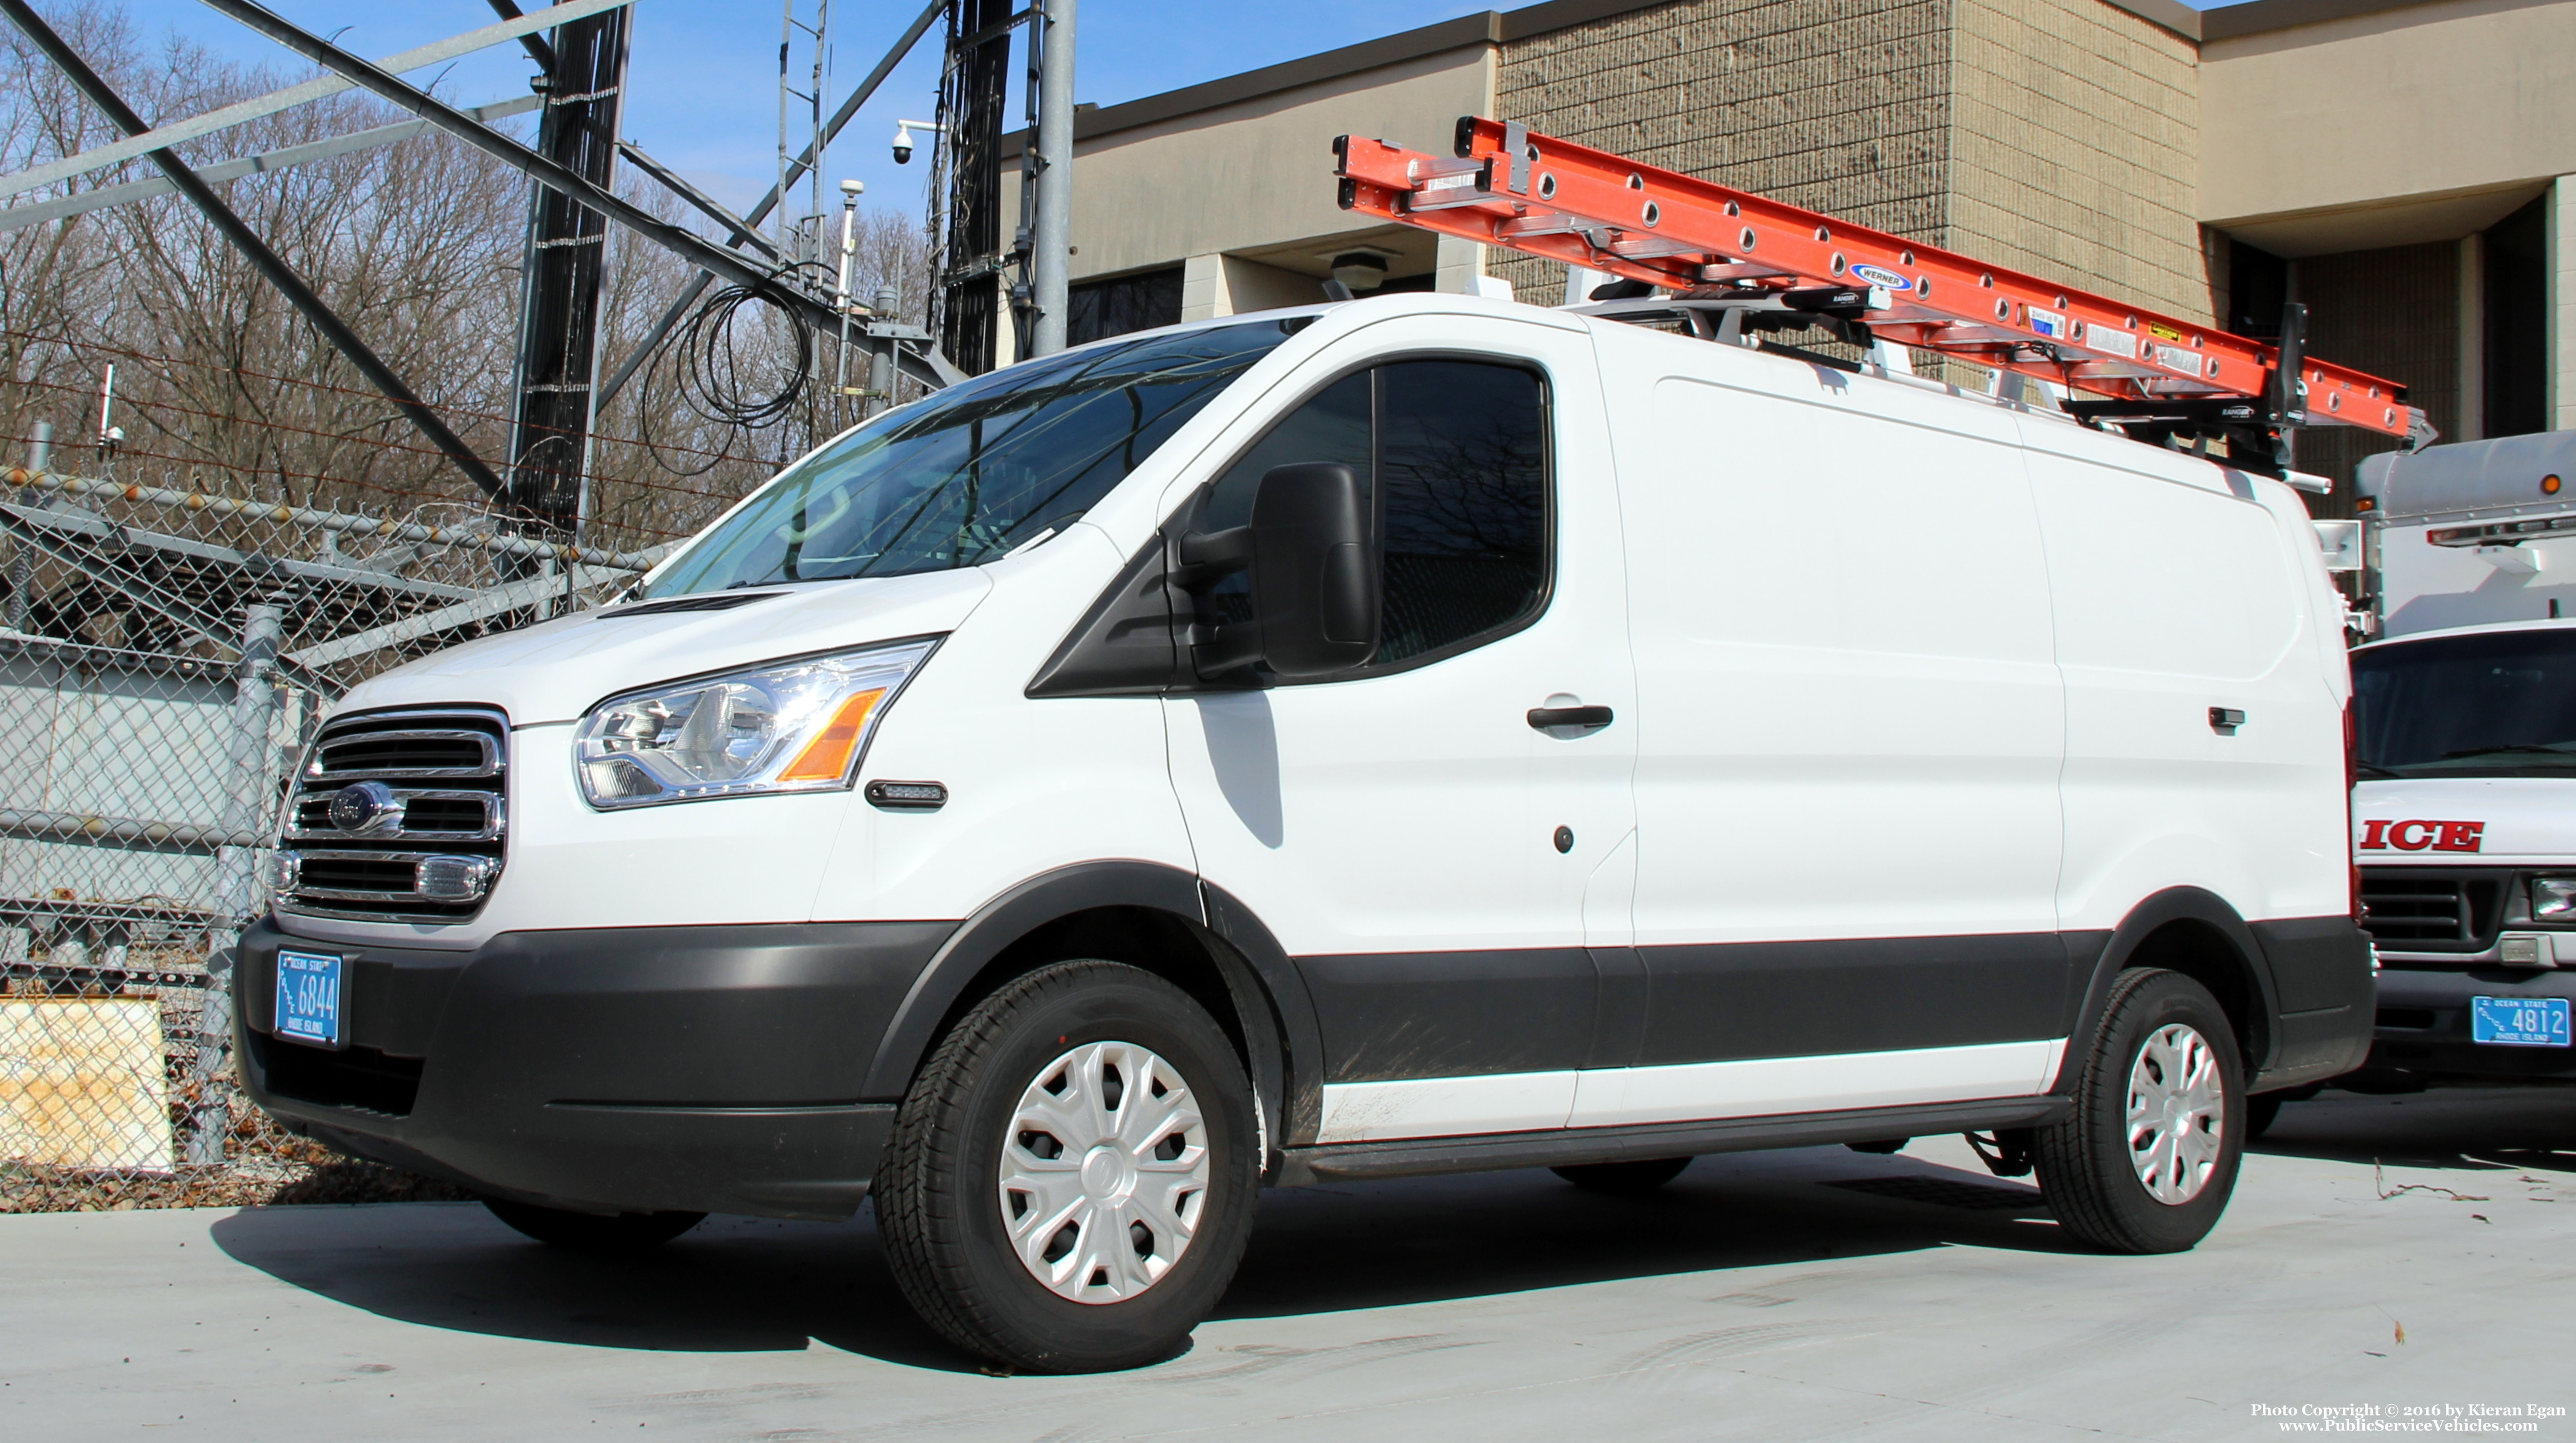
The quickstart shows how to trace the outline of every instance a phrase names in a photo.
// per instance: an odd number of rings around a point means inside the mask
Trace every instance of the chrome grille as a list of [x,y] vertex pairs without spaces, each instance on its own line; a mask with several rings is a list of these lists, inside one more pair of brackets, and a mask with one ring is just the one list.
[[476,709],[437,709],[371,713],[334,719],[326,725],[297,777],[281,848],[279,909],[290,913],[377,921],[440,922],[465,920],[475,914],[506,859],[508,729],[500,713]]
[[2366,928],[2381,947],[2399,951],[2480,951],[2492,945],[2501,925],[2504,896],[2511,873],[2501,869],[2410,867],[2364,867],[2362,881]]

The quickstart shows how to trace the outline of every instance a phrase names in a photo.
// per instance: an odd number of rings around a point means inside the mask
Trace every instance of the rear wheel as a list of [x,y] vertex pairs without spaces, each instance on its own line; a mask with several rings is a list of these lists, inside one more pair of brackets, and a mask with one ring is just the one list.
[[1693,1159],[1682,1157],[1554,1167],[1550,1170],[1564,1180],[1588,1191],[1617,1196],[1641,1196],[1655,1191],[1684,1171]]
[[1057,963],[1015,980],[975,1006],[942,1041],[906,1096],[873,1194],[889,1260],[906,1298],[929,1325],[960,1346],[1012,1367],[1067,1373],[1139,1366],[1171,1355],[1222,1295],[1244,1250],[1259,1181],[1250,1090],[1231,1045],[1210,1016],[1175,985],[1127,964],[1087,960]]
[[2188,1250],[2214,1226],[2232,1191],[2246,1130],[2241,1068],[2229,1021],[2209,991],[2188,977],[2158,969],[2135,969],[2119,976],[2080,1073],[2072,1118],[2034,1134],[2033,1160],[2046,1199],[2062,1227],[2093,1245],[2115,1252],[2155,1253]]
[[672,1240],[704,1220],[704,1212],[657,1212],[594,1214],[488,1198],[484,1205],[501,1221],[530,1238],[571,1251],[597,1255],[622,1255],[644,1252]]

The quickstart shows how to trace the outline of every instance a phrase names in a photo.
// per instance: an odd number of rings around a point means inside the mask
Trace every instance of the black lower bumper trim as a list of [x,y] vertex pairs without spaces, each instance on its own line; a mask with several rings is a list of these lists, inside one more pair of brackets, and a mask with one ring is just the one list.
[[[951,923],[893,923],[624,929],[505,934],[468,953],[293,941],[267,922],[245,932],[235,973],[237,1054],[252,1099],[290,1126],[347,1151],[506,1198],[579,1207],[845,1218],[857,1208],[892,1128],[893,1100],[864,1095],[875,1043]],[[280,944],[342,954],[345,1051],[321,1051],[268,1035]]]

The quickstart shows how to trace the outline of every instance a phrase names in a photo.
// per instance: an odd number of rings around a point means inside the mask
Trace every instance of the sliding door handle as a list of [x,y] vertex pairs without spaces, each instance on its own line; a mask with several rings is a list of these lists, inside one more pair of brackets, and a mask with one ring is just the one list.
[[1587,731],[1595,731],[1610,726],[1614,719],[1613,709],[1607,706],[1535,707],[1526,713],[1529,727],[1542,730],[1566,727],[1580,727]]

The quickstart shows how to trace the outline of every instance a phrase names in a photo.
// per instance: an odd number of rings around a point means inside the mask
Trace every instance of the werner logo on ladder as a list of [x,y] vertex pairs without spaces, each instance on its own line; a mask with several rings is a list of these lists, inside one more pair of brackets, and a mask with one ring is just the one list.
[[2290,306],[2278,347],[2138,308],[1741,191],[1529,131],[1519,123],[1462,116],[1451,158],[1346,135],[1335,142],[1343,208],[1601,271],[1671,292],[1670,303],[1723,318],[1727,333],[1821,323],[1863,346],[1882,338],[2089,393],[2066,408],[2091,425],[2116,425],[2140,440],[2226,444],[2225,460],[2278,475],[2289,467],[2285,430],[2304,425],[2350,425],[2428,445],[2434,433],[2396,383],[2303,357],[2304,307]]

